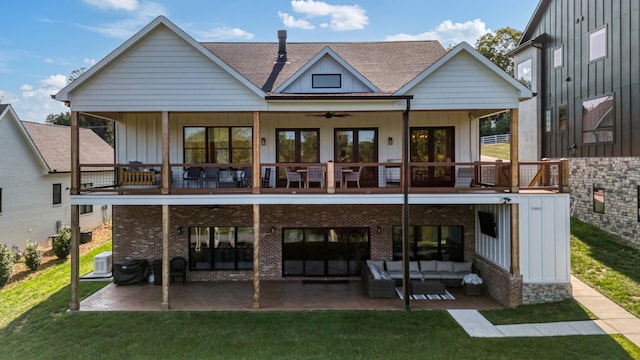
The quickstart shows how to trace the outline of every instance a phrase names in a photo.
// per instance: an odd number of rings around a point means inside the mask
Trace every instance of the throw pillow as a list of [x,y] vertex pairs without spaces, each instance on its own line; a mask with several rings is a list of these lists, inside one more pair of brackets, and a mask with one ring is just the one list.
[[401,272],[402,270],[402,261],[386,261],[385,266],[386,264],[386,270],[390,272],[394,271],[397,272]]
[[472,270],[472,262],[453,262],[453,271],[456,272],[461,272],[470,273]]
[[429,271],[434,272],[432,271],[437,271],[436,262],[435,260],[421,260],[419,263],[421,271],[425,271],[423,272]]
[[380,275],[378,270],[377,269],[375,265],[372,264],[368,265],[368,266],[372,275],[375,280],[379,280],[380,279]]
[[446,271],[447,272],[453,272],[453,262],[449,261],[436,261],[436,263],[437,271],[440,272]]

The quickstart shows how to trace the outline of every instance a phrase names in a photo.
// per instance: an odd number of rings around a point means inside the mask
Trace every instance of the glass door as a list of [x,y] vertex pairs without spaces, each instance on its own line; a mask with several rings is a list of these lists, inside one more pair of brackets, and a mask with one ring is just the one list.
[[[378,162],[377,129],[336,129],[334,139],[335,142],[334,147],[335,151],[334,158],[337,164],[338,163]],[[377,167],[364,167],[360,174],[360,183],[361,187],[374,187],[378,185],[378,174]]]
[[[319,129],[276,129],[277,142],[276,157],[278,163],[319,163],[320,159],[319,138]],[[278,167],[278,186],[283,188],[286,184],[286,174],[284,168]]]
[[[411,162],[454,162],[454,127],[429,127],[427,128],[412,128],[410,131],[410,158]],[[455,167],[449,166],[432,166],[428,167],[412,166],[411,171],[411,186],[434,187],[442,187],[453,186],[454,182]]]

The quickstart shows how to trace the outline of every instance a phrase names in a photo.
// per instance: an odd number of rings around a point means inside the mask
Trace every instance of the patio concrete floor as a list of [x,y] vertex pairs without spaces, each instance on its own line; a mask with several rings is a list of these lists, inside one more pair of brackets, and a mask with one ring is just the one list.
[[[397,298],[369,298],[365,293],[359,279],[350,279],[347,284],[304,284],[302,280],[280,281],[260,281],[260,311],[271,310],[404,310],[404,300]],[[227,311],[252,310],[252,281],[228,281],[226,282],[189,282],[184,285],[177,283],[171,284],[169,288],[170,309],[176,311]],[[151,284],[118,286],[111,283],[80,302],[80,311],[162,311],[162,287]],[[410,300],[411,310],[488,309],[503,309],[502,305],[488,295],[472,296],[465,295],[462,288],[447,288],[456,300]]]

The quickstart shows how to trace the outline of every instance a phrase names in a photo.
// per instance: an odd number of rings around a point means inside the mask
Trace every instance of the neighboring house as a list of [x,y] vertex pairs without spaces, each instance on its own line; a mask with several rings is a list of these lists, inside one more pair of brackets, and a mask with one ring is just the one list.
[[640,244],[640,122],[640,45],[637,36],[640,25],[640,6],[638,1],[607,0],[590,2],[567,0],[542,0],[538,5],[514,53],[515,66],[518,77],[531,85],[531,90],[538,95],[531,99],[523,101],[520,107],[520,120],[531,124],[531,143],[539,144],[536,153],[531,152],[532,159],[545,158],[569,158],[571,171],[571,215],[607,231]]
[[[48,245],[49,237],[57,232],[61,225],[71,225],[70,210],[71,206],[69,201],[71,156],[69,152],[71,135],[70,127],[20,121],[10,104],[0,105],[0,242],[23,250],[27,241],[36,242],[44,246]],[[89,129],[81,129],[79,133],[82,152],[81,158],[85,161],[106,164],[113,163],[113,148]],[[92,230],[111,217],[110,206],[85,204],[80,207],[80,226],[82,231]],[[100,167],[97,173],[87,171],[82,174],[83,186],[92,187],[96,174],[113,173],[112,169]]]
[[[531,91],[498,68],[465,42],[446,52],[436,41],[327,43],[286,43],[286,31],[278,31],[278,43],[199,43],[163,16],[157,18],[54,96],[70,105],[74,132],[80,111],[115,121],[116,134],[116,176],[85,190],[72,186],[72,204],[113,204],[113,254],[115,263],[127,257],[163,260],[166,278],[169,259],[180,255],[188,260],[187,279],[193,281],[254,280],[253,307],[260,307],[259,281],[358,276],[362,259],[472,261],[483,277],[488,293],[507,306],[555,300],[571,297],[569,265],[569,199],[564,162],[517,162],[518,135],[512,134],[512,162],[480,162],[479,119],[492,113],[511,112],[511,129],[518,129],[518,101],[532,97]],[[78,309],[77,279],[73,279],[71,309]],[[164,282],[162,306],[169,309],[169,283]],[[88,164],[78,162],[72,169],[76,177]],[[72,155],[82,150],[72,146]]]

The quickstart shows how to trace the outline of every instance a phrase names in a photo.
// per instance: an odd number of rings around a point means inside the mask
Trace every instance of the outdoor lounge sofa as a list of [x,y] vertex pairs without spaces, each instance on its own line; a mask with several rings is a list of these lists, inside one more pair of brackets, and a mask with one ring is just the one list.
[[[362,262],[361,271],[361,281],[368,296],[374,298],[393,298],[397,296],[395,288],[396,287],[395,280],[390,278],[386,279],[381,278],[379,273],[376,269],[375,278],[372,272],[372,268],[369,264],[372,260],[367,260],[367,262]],[[376,261],[377,265],[384,265],[382,261]],[[373,268],[377,269],[374,264]]]

